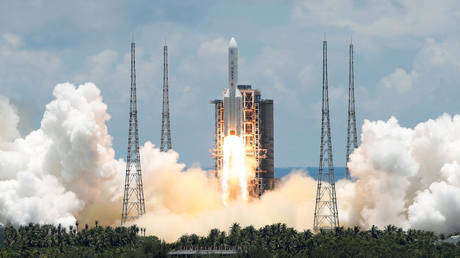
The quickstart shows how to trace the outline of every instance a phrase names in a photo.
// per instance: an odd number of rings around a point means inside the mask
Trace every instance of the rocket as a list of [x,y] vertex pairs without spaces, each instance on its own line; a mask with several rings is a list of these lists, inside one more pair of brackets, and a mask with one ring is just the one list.
[[232,135],[241,136],[242,126],[242,97],[240,92],[238,88],[238,49],[236,41],[234,37],[232,37],[229,43],[228,50],[228,64],[229,88],[224,90],[223,102],[224,106],[224,136]]

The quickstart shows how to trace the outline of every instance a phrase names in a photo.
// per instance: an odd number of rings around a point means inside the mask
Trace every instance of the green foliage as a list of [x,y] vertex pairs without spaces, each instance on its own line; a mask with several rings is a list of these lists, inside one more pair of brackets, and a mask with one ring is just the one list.
[[241,228],[239,224],[234,224],[230,227],[228,235],[216,229],[212,229],[207,237],[199,237],[195,235],[184,235],[173,244],[171,248],[178,249],[197,248],[206,249],[210,246],[218,246],[214,249],[230,249],[240,250],[238,257],[455,257],[460,255],[460,244],[456,245],[438,242],[438,237],[433,233],[419,230],[412,230],[405,231],[390,224],[382,230],[373,225],[368,231],[362,231],[358,226],[346,229],[342,227],[327,231],[323,230],[315,234],[308,230],[300,232],[283,224],[275,224],[256,229],[252,226]]
[[68,246],[76,246],[89,247],[93,248],[97,251],[109,248],[127,246],[133,246],[137,245],[139,228],[135,225],[128,228],[124,227],[118,227],[114,229],[111,227],[105,227],[97,226],[91,229],[86,228],[78,232],[71,225],[68,229],[61,227],[60,223],[57,227],[50,225],[30,224],[26,226],[21,226],[17,229],[11,225],[7,225],[5,229],[5,238],[4,243],[7,247],[15,249],[36,247],[41,248],[56,247],[61,249]]
[[135,253],[137,257],[165,257],[168,249],[166,243],[162,242],[157,237],[142,237],[138,236],[140,229],[135,225],[128,227],[101,227],[96,220],[96,226],[90,229],[87,224],[81,231],[77,231],[78,226],[71,226],[67,229],[61,226],[31,224],[17,228],[11,225],[7,225],[4,229],[4,247],[0,253],[0,257],[10,257],[27,256],[36,257],[105,257],[109,256],[122,257],[134,257],[129,255]]
[[0,250],[0,257],[167,257],[169,251],[183,249],[230,249],[239,251],[234,257],[460,257],[460,243],[456,245],[439,241],[439,237],[431,232],[411,229],[406,231],[389,224],[383,230],[373,226],[368,230],[362,231],[359,227],[347,228],[340,227],[327,231],[321,231],[315,234],[309,230],[299,232],[283,224],[268,225],[257,229],[252,226],[242,228],[237,222],[229,228],[228,233],[217,229],[212,229],[207,236],[199,236],[195,234],[181,236],[175,243],[167,244],[154,236],[143,237],[144,231],[135,226],[127,227],[102,227],[97,222],[95,227],[91,228],[87,225],[80,230],[77,224],[68,228],[60,226],[31,224],[16,228],[11,225],[6,225],[0,233],[4,237],[3,246]]

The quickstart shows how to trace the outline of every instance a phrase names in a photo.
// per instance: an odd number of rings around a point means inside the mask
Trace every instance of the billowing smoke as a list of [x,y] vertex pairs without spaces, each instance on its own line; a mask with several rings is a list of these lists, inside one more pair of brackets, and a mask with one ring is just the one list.
[[109,118],[106,112],[107,107],[103,102],[98,88],[92,84],[84,84],[77,88],[69,83],[56,85],[53,95],[55,99],[47,105],[41,123],[41,127],[22,138],[16,130],[19,120],[15,111],[5,98],[0,99],[1,112],[2,120],[0,139],[0,223],[10,222],[16,224],[21,224],[30,222],[71,224],[75,222],[75,216],[94,203],[103,200],[110,200],[120,195],[118,184],[120,177],[118,171],[124,162],[114,160],[114,152],[111,145],[111,138],[107,131],[105,123]]
[[418,124],[414,129],[404,128],[399,125],[397,120],[393,117],[386,122],[380,121],[375,122],[365,121],[362,130],[362,143],[351,156],[349,164],[352,176],[357,179],[354,183],[343,181],[338,183],[339,206],[343,220],[349,225],[360,225],[367,227],[374,224],[381,227],[390,224],[408,228],[413,228],[429,230],[437,232],[460,232],[460,116],[444,114],[437,119]]
[[[213,228],[219,228],[226,231],[233,223],[237,222],[244,226],[252,225],[259,227],[274,223],[285,223],[299,230],[311,229],[313,218],[314,201],[316,190],[316,182],[301,171],[294,172],[282,180],[280,189],[264,194],[261,199],[248,202],[242,199],[230,201],[224,207],[219,189],[219,182],[199,169],[192,169],[184,173],[177,171],[169,171],[165,170],[152,173],[148,184],[153,184],[156,180],[158,185],[146,188],[149,192],[146,203],[147,214],[135,222],[148,229],[149,233],[154,234],[168,241],[173,241],[185,233],[194,233],[205,236]],[[168,185],[159,186],[166,182],[172,183]],[[162,177],[159,181],[155,173]]]
[[[17,126],[20,118],[6,98],[0,98],[0,143],[0,223],[24,224],[29,222],[73,224],[77,219],[82,223],[92,223],[97,218],[101,224],[112,225],[119,224],[125,164],[124,160],[115,160],[111,137],[105,124],[110,118],[97,86],[90,83],[78,86],[67,83],[57,85],[53,93],[55,99],[47,105],[40,128],[23,137],[18,133]],[[444,115],[438,119],[419,124],[415,129],[402,128],[393,117],[387,122],[365,122],[363,127],[362,144],[353,154],[349,163],[354,181],[341,180],[337,185],[337,191],[340,220],[343,225],[382,226],[388,224],[447,232],[460,230],[460,128],[460,116]],[[175,151],[161,152],[152,143],[146,142],[141,149],[141,157],[147,214],[135,222],[148,229],[148,234],[154,234],[168,241],[173,241],[185,233],[205,234],[212,228],[227,229],[232,223],[237,222],[244,226],[251,225],[258,227],[268,224],[281,222],[300,230],[312,227],[316,182],[304,171],[295,171],[281,180],[279,189],[265,194],[260,200],[244,201],[240,199],[231,201],[224,207],[219,179],[196,166],[184,171],[185,164],[178,164],[178,155]]]

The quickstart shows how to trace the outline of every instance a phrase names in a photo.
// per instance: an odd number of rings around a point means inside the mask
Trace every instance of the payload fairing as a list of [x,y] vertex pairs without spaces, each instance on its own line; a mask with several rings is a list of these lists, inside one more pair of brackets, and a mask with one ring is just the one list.
[[242,97],[240,92],[237,88],[238,84],[238,49],[237,44],[235,38],[232,37],[229,43],[228,53],[229,79],[229,88],[224,91],[223,104],[224,102],[224,132],[226,136],[231,135],[241,136],[242,114]]

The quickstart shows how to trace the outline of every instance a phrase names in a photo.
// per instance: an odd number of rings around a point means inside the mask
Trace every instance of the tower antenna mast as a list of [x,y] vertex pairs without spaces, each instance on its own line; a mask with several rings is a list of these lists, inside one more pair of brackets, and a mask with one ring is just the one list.
[[139,142],[138,128],[137,111],[136,82],[135,59],[135,44],[133,40],[131,44],[131,76],[130,99],[130,108],[128,146],[126,165],[126,169],[123,201],[121,221],[122,225],[129,220],[135,219],[141,216],[145,213],[145,207],[143,189],[141,167],[140,161]]
[[163,51],[164,56],[163,75],[163,91],[162,114],[162,119],[161,138],[160,151],[165,152],[172,148],[171,139],[170,119],[169,102],[168,76],[168,47],[165,40]]
[[328,93],[327,55],[327,41],[323,40],[323,70],[322,93],[322,112],[321,133],[320,154],[317,189],[315,208],[314,217],[313,230],[317,231],[321,229],[327,229],[331,230],[339,226],[339,222],[335,186],[334,172],[332,148],[330,122],[329,110]]
[[357,140],[356,120],[355,109],[354,83],[354,61],[353,56],[354,52],[353,48],[353,44],[354,43],[350,42],[349,49],[349,87],[348,94],[349,92],[348,109],[348,119],[347,136],[346,159],[346,166],[345,179],[351,179],[349,168],[348,169],[349,156],[353,151],[354,149],[358,147]]

